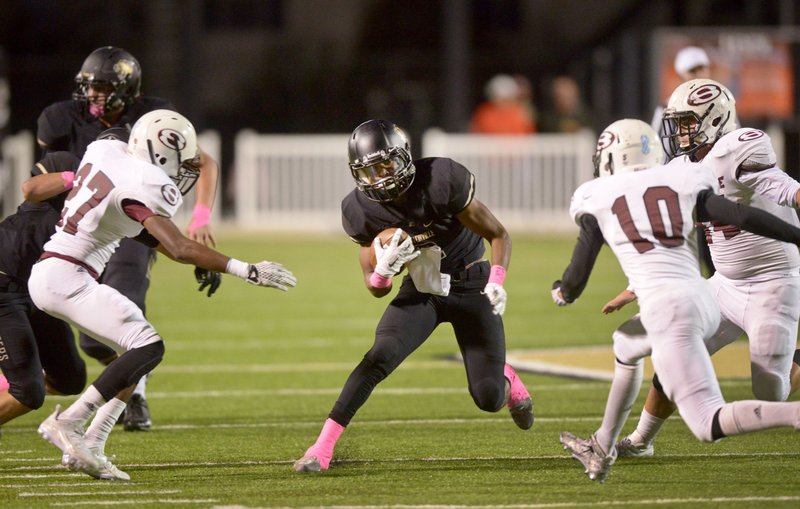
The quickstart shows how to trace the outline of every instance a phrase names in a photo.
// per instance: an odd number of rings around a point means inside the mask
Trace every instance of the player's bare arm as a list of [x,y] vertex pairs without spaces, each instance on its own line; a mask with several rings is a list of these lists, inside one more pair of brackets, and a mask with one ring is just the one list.
[[218,163],[205,151],[199,148],[199,168],[200,172],[195,189],[196,202],[193,213],[192,221],[188,227],[187,234],[190,239],[212,247],[216,245],[209,221],[216,195],[219,177],[219,170]]
[[456,215],[457,219],[465,226],[488,241],[491,247],[491,264],[501,266],[507,270],[510,262],[511,252],[511,239],[506,229],[485,205],[477,199],[473,199],[467,207]]
[[635,293],[627,289],[625,289],[612,299],[605,304],[601,310],[604,315],[622,309],[623,307],[636,299]]
[[72,187],[72,172],[62,172],[58,173],[46,173],[32,177],[24,182],[21,187],[24,199],[30,202],[39,202],[44,201],[58,195]]

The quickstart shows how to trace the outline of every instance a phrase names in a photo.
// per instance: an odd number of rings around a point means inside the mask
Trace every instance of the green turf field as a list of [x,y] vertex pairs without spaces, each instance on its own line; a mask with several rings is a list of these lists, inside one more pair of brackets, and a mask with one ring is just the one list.
[[[298,287],[287,293],[253,287],[228,275],[213,299],[197,292],[191,269],[161,258],[154,268],[147,314],[166,340],[167,355],[149,382],[148,393],[154,424],[148,433],[113,432],[106,451],[117,456],[116,464],[132,476],[131,483],[104,483],[59,467],[60,452],[36,435],[36,427],[58,403],[68,405],[72,398],[48,398],[43,409],[5,425],[0,443],[0,507],[272,507],[276,506],[425,507],[481,506],[518,508],[625,507],[800,507],[798,473],[800,438],[787,429],[739,437],[711,445],[698,442],[677,417],[668,422],[656,446],[655,458],[617,461],[605,485],[590,482],[557,441],[560,430],[586,436],[600,424],[608,383],[521,373],[535,401],[536,422],[530,431],[517,430],[505,410],[493,415],[478,411],[467,394],[463,366],[449,359],[458,349],[446,324],[375,391],[340,440],[331,470],[320,474],[295,474],[291,464],[314,441],[347,376],[371,344],[374,326],[389,299],[373,299],[362,285],[355,246],[342,235],[318,238],[256,234],[222,237],[218,246],[227,253],[250,262],[266,258],[282,262],[298,276]],[[610,251],[603,252],[584,296],[572,307],[556,308],[548,291],[569,260],[573,237],[514,238],[514,251],[506,287],[510,296],[505,317],[508,350],[609,344],[611,330],[636,309],[604,317],[599,311],[602,304],[626,285]],[[751,397],[748,380],[723,379],[723,391],[730,400]],[[638,417],[645,393],[644,388],[632,412]],[[100,371],[91,361],[90,379]]]

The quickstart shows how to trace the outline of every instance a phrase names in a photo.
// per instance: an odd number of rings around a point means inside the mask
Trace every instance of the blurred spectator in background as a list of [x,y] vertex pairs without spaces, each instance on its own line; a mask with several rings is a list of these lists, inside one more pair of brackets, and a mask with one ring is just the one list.
[[[693,46],[687,46],[678,51],[675,57],[674,64],[674,68],[682,83],[690,80],[703,78],[707,79],[711,78],[711,73],[710,60],[705,50],[699,47]],[[662,128],[662,117],[665,106],[663,102],[656,107],[651,122],[651,126],[660,136],[663,135]]]
[[550,91],[550,97],[551,101],[550,108],[544,111],[541,118],[540,126],[541,132],[573,133],[585,128],[591,128],[592,123],[590,114],[584,105],[581,98],[579,88],[575,80],[567,76],[559,76],[552,80]]
[[530,84],[524,76],[515,77],[505,74],[498,74],[487,83],[484,90],[487,100],[479,105],[474,112],[470,124],[470,131],[474,133],[489,134],[529,134],[537,132],[532,112]]

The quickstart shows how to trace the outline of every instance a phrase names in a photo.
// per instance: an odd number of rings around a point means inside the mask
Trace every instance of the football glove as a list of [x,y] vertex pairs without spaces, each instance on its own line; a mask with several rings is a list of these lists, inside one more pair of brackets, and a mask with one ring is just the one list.
[[246,281],[251,284],[260,286],[276,288],[282,291],[288,291],[289,287],[296,287],[296,279],[290,271],[277,262],[262,261],[258,263],[249,265]]
[[195,279],[201,286],[197,289],[201,292],[207,288],[207,296],[210,297],[214,294],[219,287],[222,279],[220,273],[215,271],[204,269],[196,266],[194,272]]
[[412,240],[409,235],[403,242],[398,242],[403,232],[401,229],[397,229],[386,247],[381,246],[380,239],[376,237],[373,243],[373,247],[376,257],[376,266],[374,272],[385,278],[390,278],[400,272],[406,263],[416,258],[420,255],[420,251],[414,248]]
[[553,300],[556,305],[560,306],[565,306],[569,304],[563,296],[561,289],[561,281],[557,279],[553,284],[551,291],[551,295]]
[[486,295],[492,306],[494,315],[502,315],[505,310],[507,298],[507,294],[503,286],[497,283],[491,282],[484,287],[483,293]]

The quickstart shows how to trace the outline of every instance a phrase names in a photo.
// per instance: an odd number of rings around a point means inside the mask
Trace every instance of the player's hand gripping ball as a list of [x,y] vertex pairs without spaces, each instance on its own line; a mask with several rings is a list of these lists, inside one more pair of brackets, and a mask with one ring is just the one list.
[[383,231],[374,239],[371,249],[371,262],[374,268],[374,272],[385,278],[390,278],[399,273],[407,263],[419,256],[420,252],[414,248],[412,240],[407,233],[402,230],[395,228],[390,228]]

